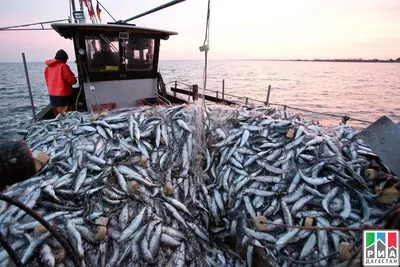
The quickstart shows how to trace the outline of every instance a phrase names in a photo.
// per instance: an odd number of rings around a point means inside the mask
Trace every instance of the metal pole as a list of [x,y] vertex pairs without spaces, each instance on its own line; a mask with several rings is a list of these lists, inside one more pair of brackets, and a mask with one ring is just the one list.
[[225,82],[223,78],[222,83],[222,98],[224,101],[224,97],[225,93],[224,94],[225,88]]
[[144,16],[152,13],[163,9],[168,7],[179,3],[184,1],[186,0],[176,0],[172,1],[157,7],[145,12],[130,18],[126,19],[120,22],[125,23],[126,23],[130,21]]
[[73,14],[76,10],[75,2],[74,0],[70,0],[71,8],[72,8],[71,21],[75,23],[76,23],[76,21],[73,15]]
[[71,0],[72,11],[76,11],[75,1],[73,0]]
[[52,23],[57,22],[67,21],[69,19],[63,19],[61,20],[45,21],[41,22],[26,24],[13,26],[9,26],[0,28],[0,32],[2,30],[12,29],[13,28],[25,27],[32,26],[40,24],[40,25],[44,24],[48,24]]
[[216,91],[216,98],[219,98],[219,93],[220,92]]
[[269,85],[268,88],[267,96],[265,104],[267,107],[269,105],[269,101],[271,88],[271,85]]
[[33,115],[34,121],[37,121],[35,110],[33,99],[31,88],[29,77],[27,66],[26,62],[25,55],[26,54],[22,53],[23,62],[25,70],[25,71],[27,82],[30,98],[31,104]]
[[[177,81],[175,81],[175,89],[177,89]],[[174,91],[174,97],[176,97],[176,91]]]
[[247,107],[248,103],[248,97],[246,97],[245,104]]

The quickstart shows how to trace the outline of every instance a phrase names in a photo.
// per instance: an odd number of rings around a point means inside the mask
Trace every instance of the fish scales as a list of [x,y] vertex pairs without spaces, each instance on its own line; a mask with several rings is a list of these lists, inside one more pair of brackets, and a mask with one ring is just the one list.
[[[26,140],[32,148],[47,152],[52,157],[38,177],[17,184],[6,193],[33,207],[68,235],[88,266],[104,266],[110,262],[119,266],[140,266],[147,263],[169,266],[183,266],[185,261],[209,263],[218,266],[234,266],[250,264],[255,250],[264,247],[277,264],[284,267],[288,262],[280,253],[289,253],[296,260],[311,261],[337,250],[341,241],[353,242],[361,236],[358,232],[323,234],[282,227],[282,224],[302,225],[306,217],[314,217],[320,227],[331,225],[357,226],[383,214],[385,207],[376,203],[374,193],[370,192],[361,167],[369,164],[368,157],[378,158],[369,147],[355,138],[356,131],[348,126],[339,126],[332,129],[309,124],[298,115],[266,107],[254,109],[222,109],[206,106],[204,110],[197,105],[180,105],[116,109],[100,115],[92,122],[90,114],[74,112],[65,113],[52,120],[37,122],[33,128],[27,130]],[[13,238],[18,247],[26,250],[30,243],[21,235],[21,231],[31,234],[37,225],[16,207],[2,204],[0,216],[1,232]],[[246,248],[248,257],[240,261],[239,251],[220,245],[225,237],[236,235]],[[97,231],[89,225],[101,217],[108,217],[104,242],[92,242]],[[31,256],[33,263],[52,265],[53,260],[45,244],[40,252]],[[265,231],[256,230],[253,221],[263,214],[270,223]],[[0,247],[0,264],[5,266],[10,260]],[[56,261],[65,266],[72,266],[72,261],[66,257]],[[343,261],[337,257],[321,263],[339,264]],[[53,240],[48,239],[47,243],[57,260]],[[289,129],[295,129],[295,136],[290,140],[285,136]],[[389,171],[382,162],[382,170]]]

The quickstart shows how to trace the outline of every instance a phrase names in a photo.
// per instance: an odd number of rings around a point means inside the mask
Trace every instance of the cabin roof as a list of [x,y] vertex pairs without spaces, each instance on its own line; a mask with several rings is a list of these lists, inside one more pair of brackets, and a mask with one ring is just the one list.
[[139,27],[134,25],[124,24],[89,24],[67,23],[54,23],[50,26],[63,37],[69,39],[73,37],[74,32],[84,31],[101,32],[127,32],[135,34],[148,34],[160,36],[161,39],[167,39],[171,35],[177,35],[177,32],[168,31],[156,29],[143,27]]

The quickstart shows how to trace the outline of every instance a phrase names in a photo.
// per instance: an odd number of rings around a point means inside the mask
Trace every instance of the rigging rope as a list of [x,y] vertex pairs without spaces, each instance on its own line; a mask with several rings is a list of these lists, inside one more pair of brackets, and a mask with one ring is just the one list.
[[12,247],[7,241],[3,234],[0,231],[0,243],[7,252],[9,255],[9,256],[13,261],[17,267],[21,267],[24,266],[21,261],[18,257],[17,253],[15,251]]
[[322,231],[362,231],[366,229],[367,228],[363,225],[360,225],[360,227],[336,227],[332,226],[326,227],[314,226],[310,226],[290,225],[286,224],[269,222],[266,224],[276,225],[274,226],[289,228],[296,228],[308,230],[313,231],[311,230]]
[[43,24],[48,24],[57,22],[68,21],[68,19],[59,19],[61,20],[56,20],[40,22],[33,23],[20,25],[13,26],[9,26],[0,28],[0,31],[5,30],[12,30],[14,28],[26,27],[36,25],[41,25],[43,29]]
[[301,111],[306,112],[322,115],[326,116],[337,117],[341,118],[346,117],[348,121],[349,120],[356,121],[369,124],[372,124],[372,122],[364,120],[354,118],[341,115],[334,114],[330,113],[315,111],[303,108],[300,108],[282,104],[274,103],[269,103],[269,105],[272,105],[279,106]]
[[114,21],[115,23],[116,21],[116,20],[111,14],[100,2],[100,1],[97,0],[97,2],[106,12]]
[[292,258],[294,257],[288,257],[284,255],[278,250],[276,251],[284,258],[288,261],[300,264],[314,264],[320,262],[324,260],[328,260],[341,253],[339,251],[335,252],[332,253],[325,256],[321,258],[316,259],[314,260],[306,261],[296,260]]
[[[205,40],[204,38],[203,46],[205,54],[205,61],[203,77],[203,96],[205,95],[207,79],[207,71],[208,55],[209,37],[210,18],[210,0],[208,0],[207,16],[206,23]],[[202,103],[205,110],[205,97],[203,97],[203,103]],[[207,49],[206,47],[207,45]]]
[[5,31],[3,32],[8,31],[42,31],[53,30],[53,28],[34,28],[30,29],[5,29],[0,31]]
[[4,201],[17,207],[21,209],[31,216],[32,217],[47,229],[47,231],[51,233],[54,238],[58,241],[65,250],[69,256],[75,266],[80,266],[80,262],[79,257],[70,244],[65,239],[63,235],[59,233],[55,227],[53,226],[34,210],[18,200],[0,193],[0,200]]

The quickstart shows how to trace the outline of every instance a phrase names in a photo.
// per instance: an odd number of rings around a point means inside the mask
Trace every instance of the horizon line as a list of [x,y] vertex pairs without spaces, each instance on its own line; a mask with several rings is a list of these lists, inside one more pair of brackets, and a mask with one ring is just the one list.
[[[318,58],[312,59],[275,59],[255,58],[244,58],[240,59],[209,59],[209,61],[331,61],[335,62],[336,61],[341,62],[345,61],[346,62],[400,62],[396,60],[399,58],[391,59],[374,59],[352,58],[340,58],[322,59]],[[202,59],[159,59],[159,61],[205,61]],[[24,63],[21,61],[0,61],[0,63]],[[41,61],[27,61],[27,63],[43,63],[48,59]],[[69,62],[75,63],[75,60]]]

